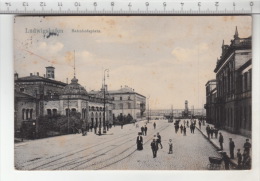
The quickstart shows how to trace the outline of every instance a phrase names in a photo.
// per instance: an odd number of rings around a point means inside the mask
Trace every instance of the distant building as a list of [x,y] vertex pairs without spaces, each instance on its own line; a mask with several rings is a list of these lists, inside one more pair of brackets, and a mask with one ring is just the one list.
[[191,118],[192,114],[190,110],[189,112],[188,103],[188,102],[186,99],[185,104],[185,108],[183,112],[182,110],[182,117],[185,118]]
[[[252,58],[251,41],[251,37],[245,38],[240,38],[236,27],[234,38],[229,45],[225,45],[223,40],[222,53],[220,57],[217,61],[216,67],[214,71],[216,74],[216,92],[207,92],[208,98],[205,107],[207,109],[207,113],[215,113],[213,114],[207,114],[207,119],[213,123],[217,126],[235,133],[239,133],[245,135],[251,136],[252,118],[252,104],[251,100],[252,84]],[[210,81],[209,84],[206,84],[206,89],[210,89],[211,83]]]
[[127,86],[124,87],[120,86],[122,87],[118,90],[112,90],[108,91],[109,95],[111,98],[113,105],[113,110],[112,108],[113,116],[114,118],[118,116],[119,115],[126,115],[130,114],[135,120],[140,120],[140,119],[145,117],[146,103],[146,97],[138,93],[133,89]]

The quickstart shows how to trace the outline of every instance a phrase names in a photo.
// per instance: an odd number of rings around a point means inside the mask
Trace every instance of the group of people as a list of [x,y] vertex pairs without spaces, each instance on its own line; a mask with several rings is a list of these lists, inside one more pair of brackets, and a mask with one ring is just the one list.
[[[246,142],[244,144],[244,150],[243,155],[240,151],[240,149],[237,149],[237,155],[236,153],[237,159],[237,168],[235,169],[250,169],[251,167],[251,159],[250,155],[251,143],[250,144],[249,139],[246,139]],[[225,165],[225,169],[229,171],[230,159],[234,159],[234,154],[235,144],[231,137],[230,139],[229,137],[229,145],[230,157],[225,153],[227,152],[222,152],[223,156],[223,160]]]
[[141,134],[145,136],[147,135],[147,133],[148,129],[146,125],[144,126],[142,126],[141,129]]
[[[151,147],[153,155],[153,159],[154,158],[157,156],[157,152],[159,148],[159,144],[162,150],[163,147],[161,143],[161,136],[158,132],[157,135],[154,135],[153,140],[151,143]],[[136,142],[137,146],[137,150],[139,150],[139,151],[143,150],[143,139],[142,134],[143,136],[142,132],[139,132],[137,138]]]
[[209,140],[210,138],[213,139],[213,134],[217,140],[218,137],[218,133],[220,131],[216,128],[211,127],[208,125],[207,124],[206,129],[207,135]]

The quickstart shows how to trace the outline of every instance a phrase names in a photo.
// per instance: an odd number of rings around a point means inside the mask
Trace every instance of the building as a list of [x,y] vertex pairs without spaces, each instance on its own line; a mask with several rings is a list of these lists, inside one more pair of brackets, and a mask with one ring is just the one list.
[[124,87],[120,86],[122,87],[118,90],[112,90],[108,91],[109,95],[111,98],[113,105],[112,111],[113,113],[113,117],[115,118],[119,115],[126,115],[130,114],[133,118],[135,120],[139,120],[145,117],[146,117],[145,111],[146,107],[146,97],[138,93],[133,89],[127,86]]
[[55,80],[55,68],[51,66],[46,68],[46,76],[40,76],[38,72],[36,75],[31,74],[25,77],[19,77],[17,72],[15,75],[15,131],[19,130],[23,122],[34,121],[36,127],[35,130],[37,135],[39,122],[38,121],[40,117],[48,115],[49,116],[64,115],[69,116],[73,112],[80,113],[81,119],[86,125],[95,126],[103,126],[104,122],[106,124],[111,123],[112,119],[112,104],[108,97],[104,97],[104,90],[102,89],[94,95],[88,94],[85,88],[78,83],[78,79],[74,76],[70,84],[68,84]]
[[211,80],[206,83],[206,99],[207,105],[206,103],[204,107],[206,110],[206,121],[211,124],[216,124],[215,115],[215,107],[216,91],[216,84],[217,84],[215,79]]
[[[216,90],[211,93],[207,92],[207,101],[205,107],[207,110],[207,118],[217,126],[224,129],[234,133],[238,133],[244,135],[251,136],[252,118],[251,98],[252,76],[252,58],[251,37],[245,38],[240,38],[236,27],[234,38],[229,45],[225,45],[223,40],[222,49],[222,53],[220,57],[217,61],[217,64],[214,70],[216,74]],[[206,84],[206,89],[210,89],[211,83]]]
[[192,113],[193,112],[189,111],[188,105],[188,101],[186,99],[185,104],[185,108],[182,112],[182,117],[185,118],[191,118],[192,117]]

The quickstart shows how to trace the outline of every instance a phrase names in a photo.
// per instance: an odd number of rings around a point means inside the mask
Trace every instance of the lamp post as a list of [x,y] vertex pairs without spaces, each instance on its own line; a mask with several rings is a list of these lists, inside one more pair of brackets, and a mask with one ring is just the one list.
[[104,77],[103,81],[104,83],[103,87],[104,95],[104,107],[103,111],[104,109],[103,116],[103,133],[106,133],[106,122],[105,118],[106,110],[106,94],[105,96],[106,91],[105,76],[107,71],[107,77],[109,77],[109,69],[105,69],[104,72]]
[[147,118],[148,122],[149,124],[149,115],[150,117],[149,112],[149,100],[150,96],[148,96],[147,100],[148,98],[148,120]]

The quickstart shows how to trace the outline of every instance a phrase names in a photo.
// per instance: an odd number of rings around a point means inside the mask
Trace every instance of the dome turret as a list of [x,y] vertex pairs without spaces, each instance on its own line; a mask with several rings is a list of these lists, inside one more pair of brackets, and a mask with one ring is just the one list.
[[76,79],[75,75],[74,77],[71,81],[71,83],[66,86],[65,87],[63,91],[63,94],[76,95],[86,95],[88,94],[85,88],[78,83],[78,79]]

